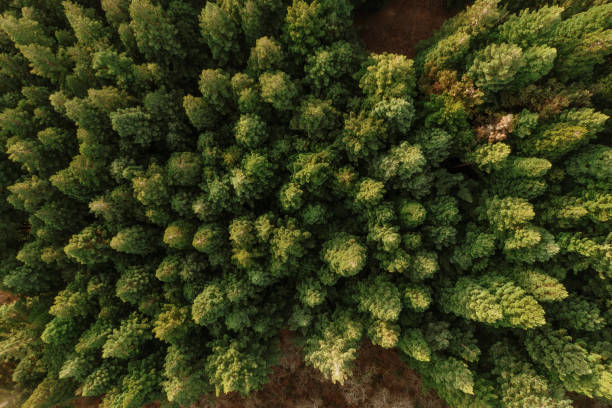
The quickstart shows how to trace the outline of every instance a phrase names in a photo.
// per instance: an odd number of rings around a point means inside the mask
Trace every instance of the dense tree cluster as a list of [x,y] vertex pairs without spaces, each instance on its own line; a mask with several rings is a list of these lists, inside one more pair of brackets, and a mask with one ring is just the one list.
[[48,407],[76,396],[101,396],[105,408],[136,408],[153,401],[190,405],[206,392],[248,394],[265,384],[277,357],[279,330],[289,327],[301,336],[305,361],[336,383],[346,381],[363,338],[385,348],[397,348],[445,400],[455,407],[570,407],[566,390],[612,402],[612,234],[612,126],[612,4],[600,0],[531,1],[529,10],[492,0],[480,0],[450,20],[422,48],[415,61],[393,54],[367,54],[356,37],[351,17],[360,0],[65,0],[9,0],[0,2],[0,272],[1,288],[19,295],[18,301],[0,307],[0,360],[14,365],[12,379],[24,393],[24,407]]

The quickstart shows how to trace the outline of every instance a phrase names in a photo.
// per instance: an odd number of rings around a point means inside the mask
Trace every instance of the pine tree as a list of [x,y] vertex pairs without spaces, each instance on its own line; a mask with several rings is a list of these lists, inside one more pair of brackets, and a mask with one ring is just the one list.
[[132,33],[139,49],[148,59],[155,61],[169,61],[168,57],[182,57],[184,52],[176,38],[177,34],[176,28],[172,25],[163,9],[159,6],[154,5],[148,0],[138,0],[130,3],[129,12],[131,20],[129,24]]
[[268,350],[260,345],[247,344],[246,337],[239,340],[230,341],[228,338],[223,338],[210,344],[212,351],[206,360],[205,371],[213,384],[215,384],[217,395],[222,391],[225,393],[236,391],[244,395],[248,394],[251,390],[256,389],[266,380],[269,370],[269,363],[267,358],[265,357]]
[[235,58],[240,51],[239,42],[239,28],[224,8],[212,2],[207,2],[200,16],[200,23],[201,33],[204,39],[211,51],[214,59],[222,66],[229,63],[232,58]]

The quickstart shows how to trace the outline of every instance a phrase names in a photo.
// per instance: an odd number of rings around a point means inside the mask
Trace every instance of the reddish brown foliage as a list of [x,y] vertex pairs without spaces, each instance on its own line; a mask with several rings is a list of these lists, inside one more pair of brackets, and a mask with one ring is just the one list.
[[13,294],[6,292],[0,291],[0,305],[5,304],[11,303],[17,300],[17,296]]

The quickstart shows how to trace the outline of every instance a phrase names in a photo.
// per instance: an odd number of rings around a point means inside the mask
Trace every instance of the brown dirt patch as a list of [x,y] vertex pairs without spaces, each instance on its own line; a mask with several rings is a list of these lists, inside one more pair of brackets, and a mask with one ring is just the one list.
[[[281,338],[281,359],[270,378],[270,382],[261,390],[244,399],[235,393],[223,395],[218,398],[204,397],[189,408],[445,408],[449,407],[432,391],[426,394],[422,390],[420,377],[401,360],[397,352],[372,345],[368,340],[363,343],[354,366],[353,375],[343,386],[329,382],[316,370],[303,364],[300,348],[294,344],[292,332],[284,331]],[[570,392],[575,408],[610,408],[607,405]],[[96,408],[100,406],[100,398],[78,398],[73,401],[72,408]],[[162,404],[152,403],[142,408],[159,408]]]
[[248,399],[242,399],[239,395],[233,394],[221,396],[214,401],[203,400],[195,406],[199,408],[409,408],[417,407],[430,408],[443,408],[447,407],[434,393],[424,394],[421,389],[421,379],[402,362],[396,352],[377,347],[368,342],[364,343],[355,363],[352,377],[347,380],[343,386],[329,382],[316,370],[304,364],[299,348],[293,343],[291,333],[284,331],[281,344],[282,357],[269,382],[263,389],[250,395]]
[[414,57],[414,47],[416,43],[429,37],[439,28],[445,20],[455,14],[444,7],[444,0],[390,0],[384,8],[376,12],[357,12],[355,22],[360,31],[361,37],[369,50],[377,53],[388,52],[406,55],[410,58]]
[[570,398],[574,401],[574,408],[609,408],[612,406],[596,399],[591,399],[585,396],[574,393],[569,393]]

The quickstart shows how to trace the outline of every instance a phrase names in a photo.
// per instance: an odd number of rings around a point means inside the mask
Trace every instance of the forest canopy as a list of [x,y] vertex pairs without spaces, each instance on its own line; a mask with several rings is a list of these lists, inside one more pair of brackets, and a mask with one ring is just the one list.
[[352,16],[365,0],[0,0],[0,289],[17,295],[17,301],[0,306],[0,368],[9,367],[25,408],[50,407],[79,396],[100,396],[103,408],[138,408],[155,400],[173,406],[191,404],[204,394],[237,392],[245,396],[265,385],[276,362],[280,330],[291,329],[299,338],[304,360],[334,382],[344,383],[363,340],[397,351],[452,407],[571,407],[568,391],[612,403],[612,121],[612,4],[604,0],[477,0],[420,45],[414,61],[402,55],[369,53],[359,40]]

